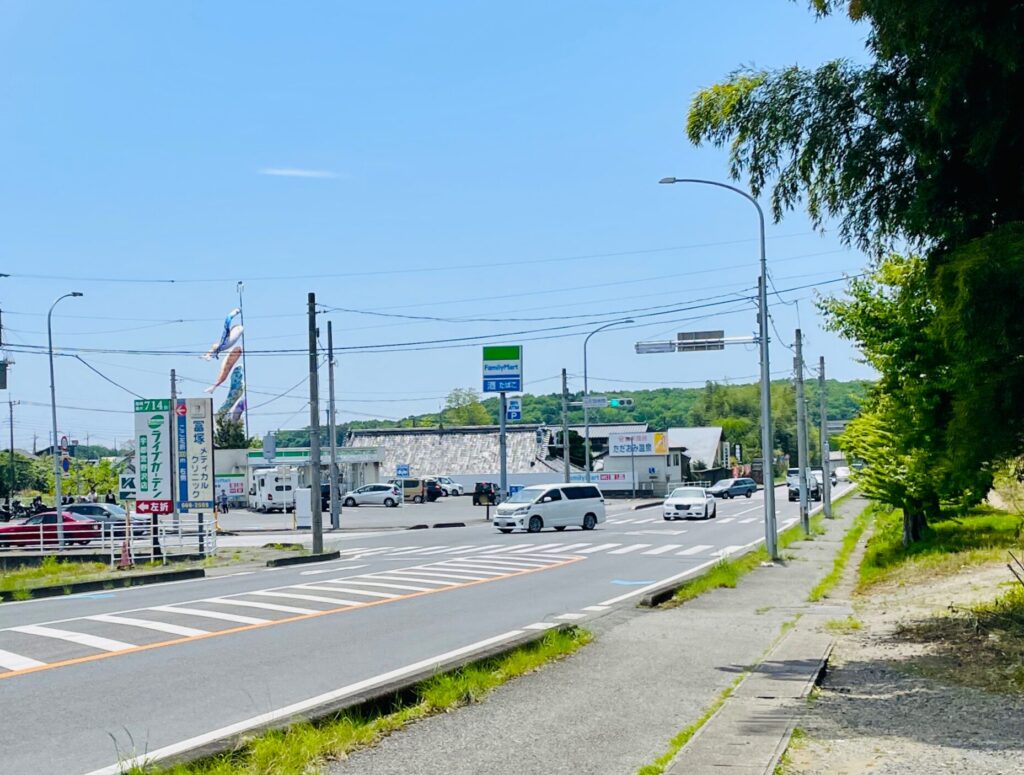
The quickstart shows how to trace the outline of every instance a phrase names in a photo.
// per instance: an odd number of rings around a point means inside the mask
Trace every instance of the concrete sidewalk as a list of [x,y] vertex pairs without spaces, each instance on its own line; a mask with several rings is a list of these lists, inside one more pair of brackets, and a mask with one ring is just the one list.
[[[481,703],[422,721],[383,740],[378,746],[327,766],[330,775],[405,775],[411,772],[440,775],[590,773],[597,775],[634,773],[666,751],[673,736],[695,720],[736,678],[763,661],[770,649],[776,649],[760,670],[738,687],[735,697],[756,700],[761,696],[800,695],[819,658],[827,644],[809,625],[812,607],[831,617],[844,615],[806,602],[808,590],[829,571],[843,535],[866,502],[854,496],[840,506],[837,519],[826,523],[827,534],[787,548],[785,564],[753,570],[735,589],[718,589],[678,608],[667,610],[617,609],[580,623],[595,632],[596,641],[572,658],[501,687]],[[772,760],[791,723],[776,705],[768,708],[738,702],[729,707],[751,711],[735,714],[736,723],[725,727],[725,706],[713,720],[714,726],[692,741],[687,757],[702,748],[719,754],[731,751],[748,774],[766,770],[752,759],[757,756]],[[720,757],[675,770],[681,772],[721,771]],[[752,736],[760,718],[762,726],[756,745],[737,745],[737,741]],[[799,616],[807,620],[780,640],[784,625]],[[804,630],[815,638],[803,641]]]

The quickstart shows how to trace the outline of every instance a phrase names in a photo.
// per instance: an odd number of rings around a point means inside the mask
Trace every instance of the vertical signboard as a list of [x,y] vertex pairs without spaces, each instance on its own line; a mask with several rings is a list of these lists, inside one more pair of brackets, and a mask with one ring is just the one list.
[[484,393],[519,392],[523,391],[523,380],[522,347],[515,345],[505,345],[501,346],[483,346],[483,368],[482,373]]
[[172,436],[170,422],[171,399],[141,399],[134,402],[136,455],[136,511],[141,514],[168,514],[173,512],[172,490],[171,451]]
[[213,511],[215,496],[214,487],[215,483],[212,440],[213,430],[213,415],[212,398],[178,399],[175,409],[176,424],[179,510],[184,513],[191,511]]

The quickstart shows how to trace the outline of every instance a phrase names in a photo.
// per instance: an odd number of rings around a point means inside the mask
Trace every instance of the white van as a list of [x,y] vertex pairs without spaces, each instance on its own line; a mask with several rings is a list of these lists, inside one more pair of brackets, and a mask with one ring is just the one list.
[[252,485],[249,494],[249,504],[251,509],[264,513],[277,510],[283,513],[294,510],[295,504],[295,491],[298,487],[298,471],[286,467],[280,467],[276,469],[265,469],[254,472]]
[[605,508],[603,495],[598,487],[592,484],[567,484],[535,485],[524,488],[513,494],[497,508],[493,522],[498,531],[506,534],[518,529],[533,533],[549,526],[560,532],[569,526],[578,526],[585,530],[592,530],[596,525],[605,521]]

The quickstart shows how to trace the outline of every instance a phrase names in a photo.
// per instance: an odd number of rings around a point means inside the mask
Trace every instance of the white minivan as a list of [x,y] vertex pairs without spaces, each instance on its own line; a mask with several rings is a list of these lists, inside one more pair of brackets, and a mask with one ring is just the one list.
[[603,495],[598,487],[592,484],[574,484],[536,485],[526,487],[513,494],[497,508],[493,522],[498,531],[506,534],[518,529],[533,533],[549,526],[560,532],[569,526],[578,526],[585,530],[592,530],[596,525],[605,521],[605,508]]

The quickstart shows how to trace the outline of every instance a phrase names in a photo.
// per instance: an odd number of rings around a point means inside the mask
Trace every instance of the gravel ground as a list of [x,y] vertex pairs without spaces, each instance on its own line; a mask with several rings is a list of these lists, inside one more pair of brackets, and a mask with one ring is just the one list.
[[[883,588],[868,596],[855,598],[855,607],[863,628],[839,636],[822,690],[799,725],[808,737],[791,748],[785,775],[848,774],[934,775],[938,773],[968,773],[978,775],[1024,773],[1024,696],[993,693],[949,684],[914,674],[915,663],[934,654],[930,647],[898,636],[897,626],[930,618],[951,604],[965,605],[994,598],[1009,575],[1002,564],[963,569],[959,574],[896,588]],[[853,572],[860,560],[860,552],[851,561],[844,585],[837,590],[836,599],[850,594]]]

